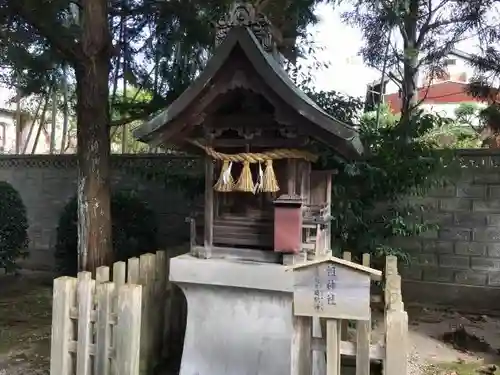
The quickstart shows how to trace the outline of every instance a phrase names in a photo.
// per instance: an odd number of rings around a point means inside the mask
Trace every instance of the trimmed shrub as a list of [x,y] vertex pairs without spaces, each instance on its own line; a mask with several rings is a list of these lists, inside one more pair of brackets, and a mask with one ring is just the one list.
[[[157,250],[157,233],[158,227],[155,213],[132,191],[119,191],[113,193],[111,199],[112,234],[113,241],[114,261],[124,261],[129,258],[141,255],[148,252]],[[77,198],[73,197],[63,209],[57,230],[57,240],[55,254],[57,271],[64,275],[75,275],[77,271],[77,249],[78,241],[77,218]]]
[[0,181],[0,269],[4,269],[6,273],[11,273],[16,272],[19,268],[17,261],[21,258],[25,258],[28,254],[27,250],[29,242],[27,230],[29,229],[26,209],[19,193],[8,183],[4,181]]

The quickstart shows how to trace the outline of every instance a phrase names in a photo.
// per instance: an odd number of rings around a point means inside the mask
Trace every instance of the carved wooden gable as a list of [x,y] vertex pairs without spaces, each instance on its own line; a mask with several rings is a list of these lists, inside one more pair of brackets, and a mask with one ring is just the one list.
[[[279,132],[278,136],[287,138],[294,137],[305,138],[310,137],[327,144],[344,156],[351,158],[360,155],[362,149],[357,132],[347,125],[331,117],[295,86],[284,70],[274,49],[269,26],[265,17],[257,14],[247,5],[243,6],[239,5],[234,8],[229,17],[218,24],[218,47],[202,73],[185,92],[164,111],[154,118],[137,129],[135,133],[136,137],[153,145],[168,142],[178,144],[190,139],[193,135],[206,137],[208,132],[220,132],[214,136],[222,137],[222,132],[228,130],[219,124],[231,121],[220,116],[234,116],[232,125],[244,138],[251,127],[250,136],[258,135],[258,131],[266,131],[274,126]],[[240,102],[235,106],[235,99]]]

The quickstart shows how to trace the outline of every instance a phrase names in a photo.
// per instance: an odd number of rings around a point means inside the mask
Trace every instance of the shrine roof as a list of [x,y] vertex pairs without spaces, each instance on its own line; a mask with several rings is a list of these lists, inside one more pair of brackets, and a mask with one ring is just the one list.
[[359,264],[347,260],[332,256],[328,256],[313,260],[312,260],[297,264],[287,267],[287,270],[295,270],[309,267],[322,264],[323,263],[333,263],[345,266],[354,270],[362,272],[369,275],[372,278],[376,280],[380,280],[382,276],[382,271],[381,271]]
[[317,105],[314,101],[295,85],[283,68],[273,55],[265,51],[263,47],[252,31],[243,26],[231,28],[224,40],[216,49],[212,57],[203,71],[185,91],[166,109],[136,129],[133,136],[144,142],[151,143],[158,140],[168,124],[181,115],[187,108],[200,94],[204,90],[209,89],[213,83],[215,75],[221,70],[230,57],[232,51],[239,46],[243,51],[247,58],[264,81],[278,96],[301,116],[334,137],[338,141],[335,150],[345,157],[354,158],[363,153],[363,148],[357,131],[350,126],[334,118]]

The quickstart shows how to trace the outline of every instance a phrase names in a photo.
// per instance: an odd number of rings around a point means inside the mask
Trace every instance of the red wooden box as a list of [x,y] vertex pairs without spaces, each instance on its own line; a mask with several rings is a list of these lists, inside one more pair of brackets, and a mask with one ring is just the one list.
[[294,254],[300,252],[302,245],[302,199],[298,197],[283,196],[274,201],[274,251],[285,253],[292,253]]

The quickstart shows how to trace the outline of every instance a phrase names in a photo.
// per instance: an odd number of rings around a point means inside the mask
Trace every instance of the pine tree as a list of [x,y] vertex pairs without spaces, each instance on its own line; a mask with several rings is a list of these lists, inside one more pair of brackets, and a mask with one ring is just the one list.
[[[220,17],[226,10],[230,0],[177,0],[167,1],[145,0],[0,0],[0,64],[3,68],[0,73],[0,81],[20,89],[25,96],[32,93],[48,94],[52,85],[66,75],[69,67],[75,90],[76,127],[78,150],[79,251],[81,268],[94,271],[97,266],[111,263],[110,185],[110,127],[123,125],[144,118],[167,105],[183,91],[203,67],[212,50],[213,42],[212,22]],[[258,1],[258,7],[269,15],[272,21],[277,23],[282,35],[281,49],[290,56],[295,56],[300,52],[296,47],[296,41],[307,25],[315,20],[312,10],[317,0],[288,1],[288,0],[271,1]],[[116,100],[118,81],[126,81],[124,92],[128,85],[149,95],[138,95],[130,100]],[[111,120],[111,110],[123,114],[120,118]]]

